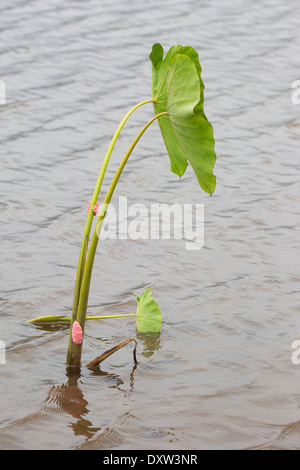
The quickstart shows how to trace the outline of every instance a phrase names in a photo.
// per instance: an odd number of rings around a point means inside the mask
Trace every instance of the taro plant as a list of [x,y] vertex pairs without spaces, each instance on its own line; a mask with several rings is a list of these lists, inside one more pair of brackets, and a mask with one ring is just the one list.
[[[87,316],[87,310],[91,278],[96,251],[103,222],[117,184],[124,168],[133,150],[144,133],[153,122],[157,119],[170,160],[171,171],[182,178],[189,163],[193,169],[200,186],[206,193],[210,194],[214,193],[216,183],[213,169],[216,158],[214,147],[213,129],[204,112],[204,86],[201,76],[201,69],[197,52],[191,47],[178,45],[171,47],[164,58],[163,47],[157,43],[152,46],[150,57],[152,64],[152,82],[151,86],[152,98],[135,105],[125,116],[119,125],[111,141],[104,159],[89,206],[82,241],[77,268],[71,317],[41,317],[29,321],[70,321],[70,330],[66,365],[80,366],[82,346],[85,325],[85,321],[90,319],[115,318],[116,316]],[[129,147],[120,164],[112,180],[101,207],[98,212],[98,199],[105,172],[115,144],[124,125],[133,112],[141,106],[149,103],[153,104],[154,116],[139,132]],[[159,333],[161,325],[161,314],[157,304],[153,299],[151,289],[146,289],[138,300],[136,318],[137,332],[147,333],[151,332]],[[95,214],[97,218],[93,233],[90,239],[92,225]],[[114,347],[108,354],[114,352]],[[120,345],[127,344],[128,340]],[[132,314],[118,316],[127,316]]]

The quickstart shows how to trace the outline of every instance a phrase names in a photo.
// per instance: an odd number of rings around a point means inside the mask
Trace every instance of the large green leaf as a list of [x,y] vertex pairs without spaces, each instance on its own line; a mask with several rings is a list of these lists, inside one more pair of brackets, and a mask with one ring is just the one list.
[[153,299],[152,294],[152,290],[148,288],[142,293],[141,297],[137,297],[137,310],[136,319],[137,331],[144,334],[151,333],[159,333],[161,326],[161,313],[157,303]]
[[158,43],[153,46],[150,56],[152,64],[152,97],[154,101],[154,108],[156,115],[165,112],[168,113],[158,118],[159,124],[170,159],[172,172],[181,177],[190,163],[203,190],[210,194],[214,192],[216,182],[213,173],[213,169],[216,158],[214,147],[213,129],[206,117],[204,111],[204,86],[201,76],[201,69],[197,52],[189,46],[184,47],[180,45],[173,46],[163,59],[163,47]]

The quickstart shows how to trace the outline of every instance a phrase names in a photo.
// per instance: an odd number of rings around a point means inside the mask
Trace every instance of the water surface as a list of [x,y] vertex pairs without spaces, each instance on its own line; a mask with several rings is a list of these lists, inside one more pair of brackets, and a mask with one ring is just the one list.
[[[183,449],[300,448],[299,367],[291,362],[292,342],[300,338],[299,293],[299,155],[300,105],[291,104],[291,83],[299,78],[300,16],[298,2],[237,0],[220,2],[192,1],[141,2],[109,1],[1,1],[0,77],[7,85],[7,104],[0,106],[1,169],[0,340],[6,343],[6,365],[0,364],[0,449]],[[201,251],[186,251],[181,240],[104,240],[99,247],[89,301],[89,314],[135,313],[135,297],[150,286],[163,314],[163,324],[159,338],[138,337],[133,317],[87,323],[83,351],[83,365],[79,375],[69,374],[65,366],[68,326],[43,327],[25,323],[30,318],[43,315],[70,314],[75,273],[86,211],[104,154],[119,121],[133,105],[150,97],[150,51],[154,42],[161,42],[166,50],[173,44],[192,45],[199,53],[205,85],[206,114],[214,127],[217,158],[216,168],[217,186],[213,198],[201,192],[190,168],[180,182],[169,170],[169,163],[157,123],[150,128],[136,148],[119,183],[114,197],[127,196],[129,203],[189,203],[205,205],[205,245]],[[136,112],[123,131],[108,168],[105,190],[122,156],[140,128],[153,116],[150,104]],[[84,365],[110,347],[130,337],[137,338],[138,367],[134,367],[130,345],[109,358],[98,371],[89,371]]]

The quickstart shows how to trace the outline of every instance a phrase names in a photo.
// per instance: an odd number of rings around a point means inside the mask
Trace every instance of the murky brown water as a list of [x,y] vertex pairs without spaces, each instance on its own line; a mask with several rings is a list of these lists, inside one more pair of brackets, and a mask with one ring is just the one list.
[[[300,35],[300,13],[298,1],[191,1],[142,2],[108,1],[1,1],[0,78],[7,83],[7,104],[0,106],[1,138],[1,242],[0,269],[1,295],[0,340],[6,343],[6,364],[0,364],[0,449],[183,449],[300,448],[300,365],[293,365],[291,343],[300,338],[299,265],[299,151],[300,105],[291,104],[291,83],[300,78],[299,61]],[[148,58],[153,42],[161,42],[167,50],[172,44],[190,44],[199,52],[206,89],[206,113],[214,126],[218,159],[216,164],[217,188],[212,199],[201,192],[190,169],[180,182],[169,170],[169,163],[157,124],[150,128],[136,149],[118,186],[115,197],[127,195],[129,202],[201,203],[205,205],[205,247],[198,251],[185,251],[180,240],[105,240],[99,247],[90,295],[89,314],[134,313],[135,297],[150,286],[164,316],[160,337],[152,339],[137,336],[133,318],[87,323],[83,354],[83,364],[129,336],[138,338],[138,367],[134,367],[130,345],[109,358],[97,374],[83,367],[80,376],[67,375],[65,363],[69,327],[38,327],[26,323],[26,319],[42,315],[70,313],[75,270],[87,206],[106,149],[120,119],[135,104],[150,97],[150,63]],[[121,136],[109,166],[106,181],[110,181],[119,160],[138,130],[152,115],[151,104],[133,115]]]

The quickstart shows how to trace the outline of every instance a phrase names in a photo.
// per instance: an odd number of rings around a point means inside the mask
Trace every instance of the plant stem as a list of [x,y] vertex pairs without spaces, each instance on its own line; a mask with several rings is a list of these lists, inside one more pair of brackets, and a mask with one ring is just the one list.
[[[65,316],[61,315],[51,315],[49,316],[43,316],[34,318],[30,320],[27,320],[27,323],[52,322],[68,322],[72,320],[72,318],[70,317]],[[112,315],[92,316],[88,316],[87,315],[86,320],[93,320],[104,319],[117,318],[133,316],[136,317],[136,314],[118,314],[116,315]]]
[[[130,146],[122,160],[116,172],[108,190],[102,206],[91,241],[85,265],[84,272],[81,284],[77,314],[77,320],[80,324],[83,331],[84,331],[85,322],[87,307],[90,285],[93,266],[96,250],[103,222],[110,202],[115,189],[123,170],[132,152],[139,140],[151,124],[159,117],[168,113],[166,111],[155,116],[143,127]],[[69,344],[67,359],[67,364],[69,365],[80,366],[81,359],[82,343],[78,346],[71,340]]]
[[89,212],[87,217],[82,240],[78,263],[74,291],[72,310],[71,325],[69,339],[69,350],[72,340],[71,333],[72,323],[76,320],[80,293],[81,285],[89,239],[93,218],[93,208],[97,201],[107,167],[109,160],[118,137],[124,125],[132,113],[142,105],[153,102],[153,100],[147,100],[142,102],[141,102],[132,108],[124,117],[120,123],[112,139],[108,148],[98,176],[93,195],[91,200]]

